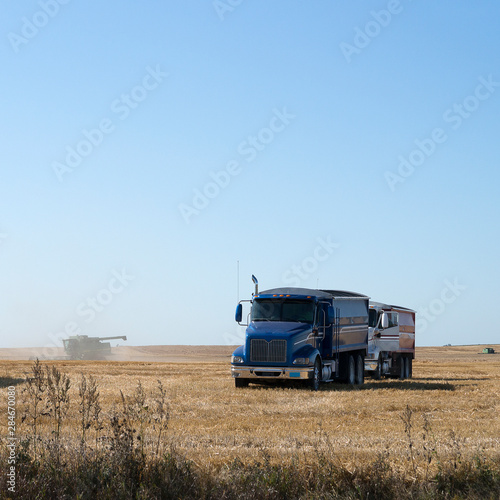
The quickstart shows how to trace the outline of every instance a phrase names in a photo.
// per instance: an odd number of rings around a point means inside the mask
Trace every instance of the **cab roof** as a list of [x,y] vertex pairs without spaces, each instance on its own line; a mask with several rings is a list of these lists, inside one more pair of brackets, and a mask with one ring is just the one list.
[[328,299],[335,298],[364,299],[369,299],[368,296],[354,292],[338,290],[323,290],[303,288],[286,287],[284,288],[276,288],[262,291],[255,297],[264,298],[268,298],[277,295],[285,295],[293,296],[293,298],[303,297],[328,298]]
[[370,301],[369,305],[380,309],[386,310],[390,310],[394,309],[413,313],[416,313],[416,311],[412,309],[400,306],[383,303],[374,301]]

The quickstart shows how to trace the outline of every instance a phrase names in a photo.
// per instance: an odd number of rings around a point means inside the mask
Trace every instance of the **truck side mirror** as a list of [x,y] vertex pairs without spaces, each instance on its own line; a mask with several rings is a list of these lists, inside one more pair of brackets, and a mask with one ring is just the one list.
[[327,315],[327,323],[330,325],[334,323],[335,319],[335,314],[334,307],[332,306],[328,306]]
[[242,321],[242,305],[241,303],[237,305],[235,315],[235,321],[239,323]]
[[382,313],[381,322],[381,326],[383,329],[388,328],[388,315],[386,313]]

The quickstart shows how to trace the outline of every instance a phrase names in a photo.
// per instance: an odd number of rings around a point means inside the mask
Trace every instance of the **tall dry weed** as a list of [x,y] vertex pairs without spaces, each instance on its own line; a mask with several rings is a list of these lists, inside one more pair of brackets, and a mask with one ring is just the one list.
[[99,432],[102,428],[101,421],[101,413],[102,409],[100,403],[100,394],[98,388],[98,384],[95,378],[91,374],[88,378],[82,373],[78,387],[79,403],[79,411],[81,418],[80,422],[81,426],[81,444],[83,448],[86,442],[86,432],[93,426],[95,430],[95,446],[97,450]]
[[25,406],[22,418],[22,423],[26,420],[32,431],[31,437],[34,449],[34,456],[37,457],[38,427],[39,421],[44,413],[44,407],[43,400],[45,392],[47,388],[47,382],[43,367],[37,357],[31,368],[31,372],[26,375],[25,384],[23,390],[23,394]]
[[69,391],[71,386],[71,381],[68,375],[59,371],[55,365],[51,366],[52,367],[46,366],[46,384],[47,390],[46,407],[47,413],[53,417],[54,423],[54,428],[53,432],[56,442],[59,441],[61,429],[64,419],[69,409],[70,401]]
[[170,417],[170,406],[167,400],[167,393],[160,379],[158,379],[155,393],[153,397],[154,398],[155,410],[153,417],[155,427],[157,431],[156,445],[155,450],[157,457],[159,453],[162,435],[168,428]]

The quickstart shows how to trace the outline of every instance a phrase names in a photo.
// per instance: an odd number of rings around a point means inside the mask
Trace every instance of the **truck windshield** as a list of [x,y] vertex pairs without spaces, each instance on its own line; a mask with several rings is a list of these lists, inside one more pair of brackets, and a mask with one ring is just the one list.
[[277,299],[260,299],[253,302],[251,317],[252,321],[274,321],[312,323],[314,322],[314,302],[309,300]]

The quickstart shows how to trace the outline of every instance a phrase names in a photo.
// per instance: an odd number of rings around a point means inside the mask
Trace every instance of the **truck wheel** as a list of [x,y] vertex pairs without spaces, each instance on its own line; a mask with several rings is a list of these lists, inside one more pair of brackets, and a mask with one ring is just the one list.
[[372,373],[372,378],[376,380],[380,380],[382,375],[382,360],[380,354],[377,361],[377,366],[376,370]]
[[410,357],[408,357],[407,360],[409,368],[408,369],[408,378],[412,378],[412,358]]
[[403,358],[404,362],[404,378],[406,379],[410,378],[410,360],[408,357],[404,357],[406,358]]
[[364,360],[363,355],[359,354],[356,359],[356,364],[355,383],[358,385],[363,385],[364,383]]
[[347,383],[350,385],[354,385],[356,381],[356,370],[354,358],[351,354],[350,356],[349,354],[348,361],[348,362]]
[[321,378],[321,362],[317,359],[316,359],[313,370],[313,375],[309,382],[310,387],[313,391],[317,391],[319,388],[319,386]]
[[398,379],[403,380],[405,377],[405,361],[403,356],[401,356],[398,361],[399,375]]
[[237,388],[241,388],[248,387],[249,383],[248,379],[236,378],[235,379],[235,387]]

